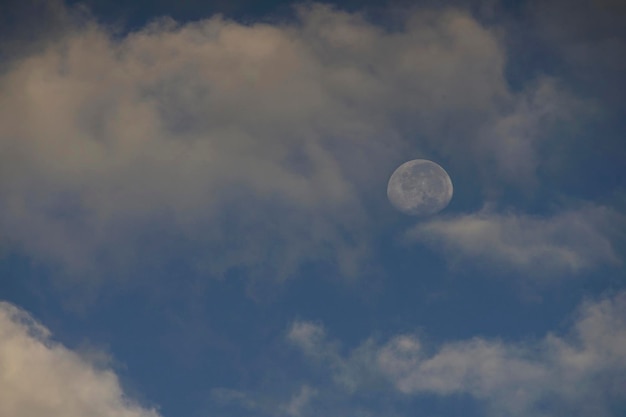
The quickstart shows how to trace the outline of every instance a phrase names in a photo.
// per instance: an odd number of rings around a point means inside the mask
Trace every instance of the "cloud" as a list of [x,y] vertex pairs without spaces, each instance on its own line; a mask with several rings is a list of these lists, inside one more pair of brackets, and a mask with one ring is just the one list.
[[[593,302],[583,303],[569,332],[563,335],[552,333],[546,335],[543,339],[514,342],[480,338],[444,343],[439,346],[431,346],[423,342],[419,336],[410,333],[395,336],[385,343],[374,343],[371,339],[346,356],[337,358],[337,365],[329,369],[331,373],[341,373],[357,364],[367,364],[370,373],[389,382],[398,393],[410,396],[436,395],[443,396],[466,394],[485,405],[489,415],[532,416],[616,416],[626,405],[621,395],[626,384],[626,293],[620,293],[612,297]],[[303,353],[314,360],[325,354],[304,349]],[[355,361],[355,357],[362,357],[365,349],[370,359],[366,362]],[[368,384],[361,384],[357,389],[367,392]],[[331,345],[329,341],[316,344],[321,348]],[[300,328],[307,323],[298,323]]]
[[299,8],[296,22],[246,25],[216,17],[182,25],[165,18],[128,34],[116,34],[88,19],[70,28],[44,48],[15,59],[0,76],[0,237],[14,249],[73,273],[74,277],[118,276],[141,260],[158,272],[157,263],[183,257],[196,268],[216,276],[241,273],[286,280],[305,263],[322,262],[335,266],[345,276],[358,276],[369,257],[369,244],[374,224],[388,172],[407,155],[439,154],[463,173],[491,169],[505,174],[483,176],[517,184],[532,179],[537,161],[536,140],[555,106],[569,99],[548,80],[539,80],[520,93],[509,90],[504,73],[506,54],[495,33],[461,10],[413,10],[398,30],[388,30],[367,21],[363,16],[316,4]]
[[331,370],[333,381],[346,392],[355,393],[361,388],[368,386],[377,386],[377,373],[370,365],[376,361],[374,351],[375,345],[373,339],[367,341],[352,352],[349,358],[344,358],[341,352],[341,347],[339,343],[328,338],[325,329],[321,324],[304,321],[296,321],[291,325],[286,339],[293,345],[297,347],[300,351],[319,366]]
[[45,415],[71,417],[93,416],[112,417],[159,417],[159,412],[143,407],[126,396],[114,371],[105,367],[98,366],[83,356],[52,341],[48,330],[32,318],[29,314],[15,306],[6,302],[0,302],[0,415],[7,417],[37,417]]
[[302,417],[311,415],[311,411],[309,405],[317,394],[317,390],[305,384],[299,387],[299,389],[294,389],[290,396],[281,391],[281,395],[277,397],[275,393],[244,391],[225,388],[215,388],[211,390],[210,395],[212,405],[212,409],[218,409],[213,412],[209,411],[209,415],[233,415],[228,410],[234,411],[234,415],[278,416],[295,417]]
[[626,14],[626,8],[622,1],[606,0],[577,4],[573,7],[567,7],[569,3],[559,0],[552,0],[545,2],[532,1],[526,6],[530,22],[533,26],[533,32],[540,40],[547,53],[552,54],[566,64],[564,68],[567,76],[572,77],[572,84],[587,93],[603,99],[604,104],[609,104],[620,112],[621,93],[624,86],[623,78],[619,76],[626,68],[626,61],[622,58],[626,47],[626,31],[622,23]]
[[48,44],[56,40],[66,32],[67,28],[77,16],[72,15],[81,13],[81,8],[69,9],[65,7],[63,0],[26,0],[22,1],[8,0],[0,4],[0,54],[3,58],[0,64],[0,74],[8,69],[14,59],[39,52]]
[[309,404],[318,392],[314,389],[313,389],[306,385],[304,385],[297,394],[292,397],[288,403],[283,406],[284,412],[286,416],[293,417],[300,417],[306,415],[306,410]]
[[495,168],[487,168],[488,172],[496,172],[506,179],[505,183],[531,188],[538,179],[537,172],[541,165],[546,163],[543,157],[539,155],[541,148],[555,136],[562,134],[557,130],[566,124],[571,130],[575,124],[574,116],[589,115],[593,112],[593,106],[568,93],[555,78],[543,77],[530,83],[517,99],[510,111],[500,116],[481,131],[479,152],[489,156],[483,161],[487,165],[495,164]]
[[589,205],[581,208],[568,210],[549,216],[535,216],[511,212],[507,213],[497,213],[487,209],[471,214],[445,218],[439,218],[420,223],[408,232],[409,239],[425,244],[443,252],[453,263],[474,267],[510,271],[544,279],[550,279],[577,274],[598,266],[608,264],[618,264],[622,261],[613,247],[610,230],[619,228],[623,221],[620,216],[611,209],[601,206]]
[[620,294],[614,298],[584,305],[570,335],[562,337],[550,333],[540,342],[515,344],[477,338],[471,340],[445,344],[430,356],[420,349],[419,340],[412,336],[401,336],[389,342],[380,351],[379,366],[390,378],[398,390],[406,394],[429,393],[448,395],[455,393],[466,393],[487,402],[495,415],[507,414],[516,416],[537,415],[589,415],[606,416],[613,415],[611,407],[620,403],[619,391],[626,381],[626,294]]

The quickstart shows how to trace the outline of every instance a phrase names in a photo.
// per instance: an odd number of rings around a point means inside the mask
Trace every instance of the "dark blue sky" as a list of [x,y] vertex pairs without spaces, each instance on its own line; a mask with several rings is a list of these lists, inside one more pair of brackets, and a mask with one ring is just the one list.
[[[616,1],[572,5],[564,1],[532,2],[342,2],[337,4],[233,1],[89,1],[81,2],[7,2],[0,40],[0,218],[0,368],[0,415],[10,417],[41,415],[154,417],[489,416],[621,416],[626,410],[621,388],[626,378],[625,210],[624,81],[626,34],[621,24],[626,9]],[[431,217],[411,217],[396,211],[386,198],[387,179],[402,162],[420,157],[436,161],[449,173],[455,188],[450,205]],[[153,23],[166,15],[177,24]]]

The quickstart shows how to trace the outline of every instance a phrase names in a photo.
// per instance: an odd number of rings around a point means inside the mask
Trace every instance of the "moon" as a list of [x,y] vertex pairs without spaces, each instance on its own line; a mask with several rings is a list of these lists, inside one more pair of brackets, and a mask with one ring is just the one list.
[[416,159],[404,163],[395,170],[388,181],[387,195],[390,202],[395,208],[406,214],[416,216],[426,216],[434,214],[444,209],[449,203],[453,194],[453,187],[450,177],[442,167],[431,161],[423,159]]

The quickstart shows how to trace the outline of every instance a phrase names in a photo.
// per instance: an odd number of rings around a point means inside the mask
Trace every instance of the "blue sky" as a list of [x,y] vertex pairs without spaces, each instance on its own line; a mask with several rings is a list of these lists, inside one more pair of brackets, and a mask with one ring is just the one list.
[[[626,8],[616,0],[572,4],[561,0],[514,2],[349,2],[337,3],[156,1],[4,2],[0,11],[0,297],[0,416],[240,417],[569,416],[617,417],[626,414],[626,247],[625,92]],[[387,201],[386,184],[396,166],[414,158],[432,159],[447,170],[455,187],[447,209],[427,218],[404,216]]]

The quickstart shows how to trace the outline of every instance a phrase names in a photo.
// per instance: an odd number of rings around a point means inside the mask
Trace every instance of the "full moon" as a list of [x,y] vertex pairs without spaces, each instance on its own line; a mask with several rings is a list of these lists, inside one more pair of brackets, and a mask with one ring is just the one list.
[[388,183],[387,192],[388,199],[395,208],[406,214],[416,216],[426,216],[434,214],[444,209],[449,203],[453,194],[453,187],[450,177],[442,167],[432,161],[421,159],[417,159],[406,162],[398,167],[391,176]]

